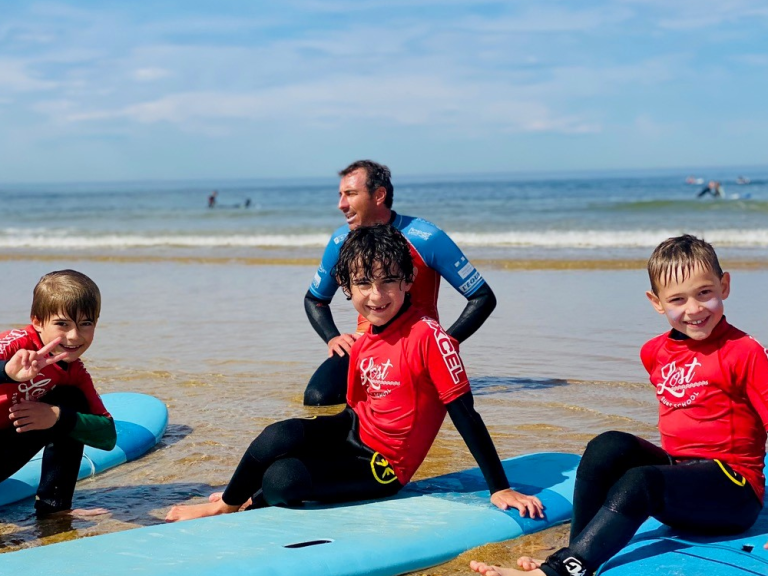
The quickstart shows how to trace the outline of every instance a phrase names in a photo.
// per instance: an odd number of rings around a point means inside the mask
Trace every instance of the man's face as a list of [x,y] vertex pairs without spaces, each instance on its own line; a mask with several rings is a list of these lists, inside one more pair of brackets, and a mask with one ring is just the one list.
[[342,178],[339,187],[339,200],[338,207],[343,213],[351,230],[355,229],[360,226],[368,226],[385,222],[388,215],[384,205],[385,190],[380,188],[371,194],[366,185],[367,174],[365,168],[358,168]]

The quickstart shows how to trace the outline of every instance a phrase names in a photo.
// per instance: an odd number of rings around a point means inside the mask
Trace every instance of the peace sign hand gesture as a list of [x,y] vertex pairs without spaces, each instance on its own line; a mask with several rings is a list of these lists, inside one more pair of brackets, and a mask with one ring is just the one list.
[[5,365],[5,372],[12,379],[18,382],[25,382],[37,376],[46,366],[60,361],[66,357],[68,353],[64,352],[54,356],[51,355],[52,351],[61,341],[60,337],[53,340],[38,351],[22,349],[17,351]]

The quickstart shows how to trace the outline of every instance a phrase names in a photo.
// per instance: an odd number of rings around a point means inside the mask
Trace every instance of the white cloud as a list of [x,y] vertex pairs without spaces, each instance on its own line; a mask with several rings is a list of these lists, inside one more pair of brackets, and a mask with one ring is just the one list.
[[29,70],[26,62],[18,60],[4,59],[0,59],[0,86],[5,90],[24,92],[47,90],[53,89],[58,85],[54,82],[37,79]]
[[161,68],[142,68],[134,70],[133,75],[134,79],[141,82],[149,82],[169,76],[170,72],[168,70]]

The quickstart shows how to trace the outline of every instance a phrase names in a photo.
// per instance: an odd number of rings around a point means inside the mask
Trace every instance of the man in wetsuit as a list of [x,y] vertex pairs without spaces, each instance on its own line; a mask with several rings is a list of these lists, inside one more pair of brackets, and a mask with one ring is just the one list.
[[351,346],[369,324],[359,317],[357,332],[341,334],[334,321],[329,304],[338,288],[333,272],[341,245],[351,229],[382,223],[389,223],[402,232],[408,241],[418,272],[411,291],[413,305],[438,320],[437,303],[440,279],[444,278],[467,299],[467,304],[459,317],[446,332],[460,342],[464,341],[480,327],[495,308],[496,299],[490,287],[448,235],[436,226],[422,219],[398,214],[392,210],[393,192],[390,170],[385,166],[369,160],[361,160],[353,163],[340,172],[339,207],[348,222],[333,233],[304,300],[305,308],[311,325],[328,345],[328,358],[316,371],[310,380],[304,395],[304,404],[317,406],[344,403]]

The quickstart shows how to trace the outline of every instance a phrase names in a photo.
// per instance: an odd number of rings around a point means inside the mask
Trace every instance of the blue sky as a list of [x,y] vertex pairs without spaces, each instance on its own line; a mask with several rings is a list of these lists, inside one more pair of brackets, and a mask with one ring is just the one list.
[[389,164],[396,174],[468,173],[768,165],[768,5],[764,0],[616,0],[611,2],[408,0],[165,1],[125,2],[83,0],[76,2],[1,2],[0,7],[0,181],[10,182],[327,176],[357,158],[370,157]]

